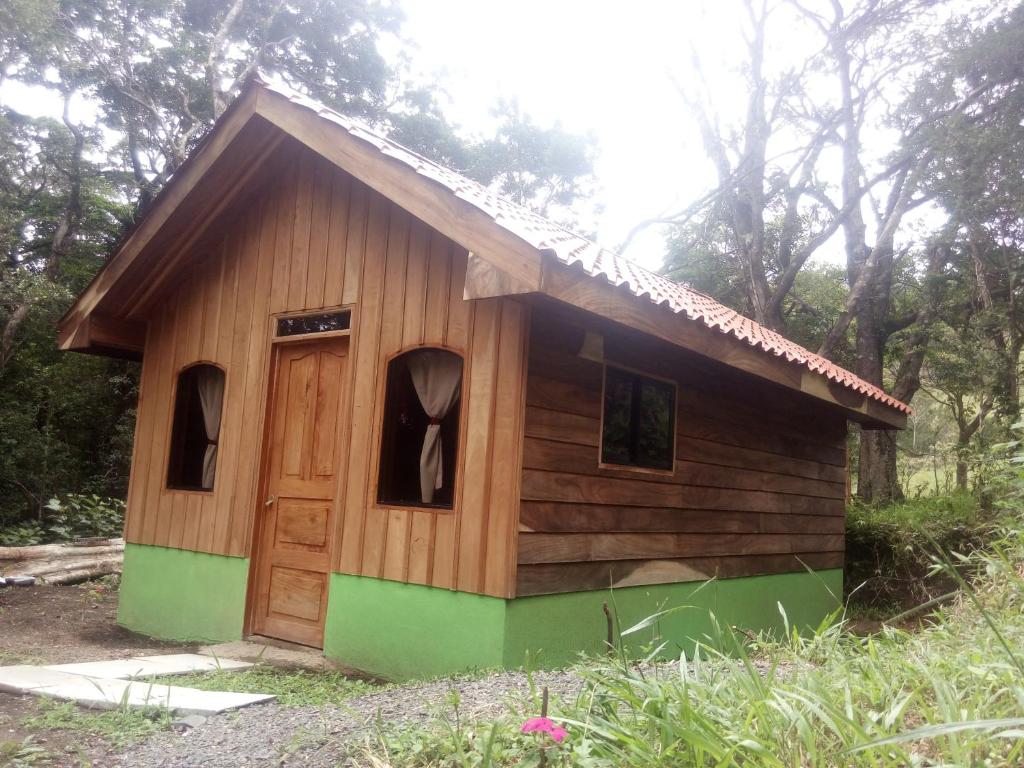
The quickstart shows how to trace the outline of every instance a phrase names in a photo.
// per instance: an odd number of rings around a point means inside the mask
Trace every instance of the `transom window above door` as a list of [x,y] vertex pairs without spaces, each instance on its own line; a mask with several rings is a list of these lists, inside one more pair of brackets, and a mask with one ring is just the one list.
[[346,331],[350,330],[351,310],[342,310],[330,312],[298,315],[277,318],[275,333],[276,337],[283,337]]

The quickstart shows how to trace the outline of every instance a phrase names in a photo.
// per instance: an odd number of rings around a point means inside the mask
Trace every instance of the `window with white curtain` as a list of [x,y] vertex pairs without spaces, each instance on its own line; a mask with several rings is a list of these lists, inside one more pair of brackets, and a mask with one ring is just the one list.
[[378,502],[384,504],[450,508],[453,502],[463,364],[462,357],[452,352],[434,347],[411,350],[391,360],[388,367],[378,486]]
[[212,364],[195,364],[179,372],[176,392],[167,482],[168,488],[188,490],[212,490],[214,486],[225,384],[224,370]]

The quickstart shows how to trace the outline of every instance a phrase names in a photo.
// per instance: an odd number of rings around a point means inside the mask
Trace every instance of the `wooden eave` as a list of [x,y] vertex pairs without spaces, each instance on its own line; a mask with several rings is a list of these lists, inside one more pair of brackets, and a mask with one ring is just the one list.
[[521,294],[543,294],[802,393],[841,410],[848,417],[869,428],[904,428],[907,415],[795,363],[783,360],[559,262],[498,224],[492,217],[400,161],[386,155],[337,124],[271,90],[252,84],[233,102],[198,149],[178,171],[134,229],[60,322],[58,342],[61,349],[141,356],[146,312],[190,257],[193,248],[215,220],[238,198],[288,135],[470,251],[465,292],[467,300]]
[[[541,284],[537,292],[630,328],[646,333],[729,366],[801,393],[841,410],[848,418],[859,423],[865,428],[906,428],[906,414],[889,407],[862,393],[852,390],[802,366],[764,352],[732,336],[720,333],[682,315],[634,296],[630,292],[563,264],[552,257],[544,257]],[[473,258],[467,271],[466,298],[480,298],[529,292],[511,275],[498,273],[488,264]]]

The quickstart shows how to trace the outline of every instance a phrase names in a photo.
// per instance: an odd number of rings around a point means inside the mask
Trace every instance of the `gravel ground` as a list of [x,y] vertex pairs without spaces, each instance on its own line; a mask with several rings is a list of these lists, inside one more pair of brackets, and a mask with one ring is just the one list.
[[[285,707],[275,704],[257,705],[213,717],[197,727],[181,733],[162,733],[128,751],[111,764],[120,768],[266,768],[272,766],[302,766],[306,768],[333,768],[341,764],[348,748],[366,736],[379,716],[384,723],[413,723],[424,720],[447,704],[452,691],[458,691],[460,712],[467,717],[500,713],[507,705],[508,694],[529,692],[525,674],[506,672],[471,680],[450,680],[392,688],[349,700],[344,706],[318,707]],[[535,673],[534,680],[538,688],[547,685],[552,695],[573,696],[580,690],[580,679],[571,670]]]

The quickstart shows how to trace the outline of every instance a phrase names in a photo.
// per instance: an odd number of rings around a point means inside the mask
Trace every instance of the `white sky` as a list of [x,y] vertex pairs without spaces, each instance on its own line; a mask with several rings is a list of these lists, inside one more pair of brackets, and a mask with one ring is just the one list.
[[[595,134],[598,143],[597,202],[604,210],[596,223],[601,244],[616,248],[637,222],[684,205],[714,184],[713,168],[707,161],[696,129],[669,77],[670,71],[682,76],[689,68],[688,37],[702,42],[701,48],[720,58],[712,67],[717,78],[729,66],[727,51],[734,49],[738,28],[733,14],[741,11],[737,0],[635,0],[625,3],[579,0],[405,0],[405,34],[417,48],[405,52],[424,74],[436,73],[450,95],[446,110],[454,121],[471,133],[486,134],[494,125],[489,111],[499,97],[517,97],[521,108],[543,126],[559,122],[568,131]],[[656,228],[635,239],[626,255],[652,269],[661,266],[664,241]],[[721,91],[722,101],[743,100],[743,94]]]
[[[488,135],[494,130],[491,109],[500,97],[517,97],[522,110],[543,126],[559,122],[568,131],[594,133],[598,143],[596,204],[601,212],[592,223],[602,244],[616,249],[637,222],[682,207],[715,185],[715,178],[695,125],[673,83],[669,73],[688,88],[696,81],[690,58],[691,43],[699,51],[702,68],[713,88],[714,108],[721,112],[742,113],[747,95],[736,70],[743,58],[741,0],[633,0],[629,3],[582,0],[400,0],[406,15],[404,55],[411,60],[414,76],[440,80],[448,94],[442,101],[449,118],[469,134]],[[784,14],[775,15],[770,29],[768,58],[776,70],[803,58],[817,42],[812,35],[793,29]],[[0,101],[24,112],[60,116],[60,101],[7,81],[0,93]],[[665,249],[661,231],[652,227],[635,239],[625,255],[652,269],[660,268]],[[820,256],[831,259],[839,256],[838,238]],[[386,56],[398,54],[394,40],[382,45]],[[84,117],[89,105],[81,101],[72,112]]]

